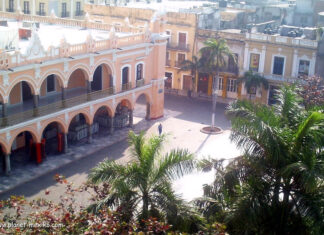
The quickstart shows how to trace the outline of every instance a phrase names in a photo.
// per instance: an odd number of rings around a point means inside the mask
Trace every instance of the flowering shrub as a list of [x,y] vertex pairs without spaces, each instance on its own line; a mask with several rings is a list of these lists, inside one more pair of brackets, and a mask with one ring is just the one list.
[[[135,221],[128,221],[127,223],[122,220],[123,215],[119,210],[113,211],[105,207],[96,214],[81,206],[77,207],[75,197],[76,193],[83,193],[87,192],[92,195],[90,201],[94,201],[102,199],[109,191],[109,185],[104,184],[100,186],[96,186],[89,184],[85,184],[78,188],[74,188],[72,183],[68,182],[63,175],[55,175],[54,178],[57,182],[66,186],[65,195],[61,195],[59,204],[42,198],[28,202],[24,197],[18,196],[12,196],[7,200],[0,201],[0,234],[92,234],[134,234],[141,231],[147,234],[165,234],[170,226],[153,218],[139,222]],[[48,196],[51,192],[47,189],[44,194]]]

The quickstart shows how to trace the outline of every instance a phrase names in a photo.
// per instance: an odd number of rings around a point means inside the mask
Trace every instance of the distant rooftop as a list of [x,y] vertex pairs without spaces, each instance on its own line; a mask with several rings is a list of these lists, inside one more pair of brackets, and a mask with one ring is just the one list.
[[218,7],[218,3],[214,3],[205,1],[174,1],[164,0],[160,2],[153,2],[149,3],[149,4],[143,1],[141,2],[134,2],[128,3],[126,7],[135,8],[150,9],[163,12],[180,12],[184,11],[188,12],[188,9],[193,9],[193,12],[197,11],[196,8],[207,6],[211,6],[219,8]]
[[[55,24],[39,23],[39,28],[34,28],[39,36],[40,42],[44,49],[47,50],[51,46],[55,47],[59,46],[62,39],[65,39],[67,43],[71,45],[80,44],[85,42],[90,34],[95,41],[109,39],[109,31],[105,30],[91,29],[86,29],[79,27],[73,26],[75,27]],[[20,22],[12,20],[7,20],[8,27],[0,26],[0,49],[6,49],[7,44],[11,42],[13,43],[9,48],[17,50],[24,54],[30,44],[33,27],[24,27],[23,22]],[[131,35],[131,33],[116,32],[116,36]],[[19,29],[25,30],[25,33],[19,32]]]

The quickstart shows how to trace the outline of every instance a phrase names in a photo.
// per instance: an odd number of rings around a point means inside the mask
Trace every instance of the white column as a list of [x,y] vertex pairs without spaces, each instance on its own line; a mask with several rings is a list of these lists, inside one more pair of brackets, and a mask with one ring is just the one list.
[[296,49],[294,50],[293,61],[292,68],[292,72],[291,76],[293,77],[297,77],[298,75],[298,71],[297,73],[298,69],[298,50]]
[[74,13],[73,6],[74,6],[73,3],[74,5],[74,1],[72,0],[71,0],[70,11],[70,17],[72,20]]
[[249,70],[249,44],[247,43],[245,44],[244,57],[244,72]]
[[5,12],[6,11],[5,6],[5,1],[7,0],[2,0],[2,11]]
[[36,15],[36,5],[35,1],[37,0],[33,0],[32,3],[32,15]]
[[20,4],[20,0],[17,0],[17,11],[20,10],[18,11],[22,11],[21,5]]
[[245,87],[245,82],[242,82],[241,93],[241,95],[246,95],[247,93]]
[[260,73],[264,73],[265,60],[266,52],[266,46],[262,46],[262,50],[260,58],[259,67],[259,71]]
[[313,52],[311,61],[310,62],[309,72],[309,76],[313,76],[315,73],[316,56],[316,52]]

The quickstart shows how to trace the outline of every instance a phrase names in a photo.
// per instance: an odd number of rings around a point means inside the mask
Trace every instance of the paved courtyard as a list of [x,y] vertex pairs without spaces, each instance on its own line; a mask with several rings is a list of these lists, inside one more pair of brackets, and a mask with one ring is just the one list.
[[[126,162],[130,160],[127,141],[126,139],[129,127],[115,132],[113,136],[103,136],[94,139],[94,143],[91,145],[87,144],[74,147],[68,154],[52,157],[39,166],[32,166],[25,169],[17,169],[11,177],[0,177],[0,199],[4,199],[11,195],[24,195],[28,198],[32,199],[44,196],[46,188],[51,193],[46,197],[53,200],[58,200],[58,196],[64,192],[64,187],[53,180],[53,176],[57,173],[66,176],[69,181],[73,182],[76,186],[86,181],[89,170],[99,162],[106,158],[115,159],[120,162]],[[224,129],[224,133],[217,135],[209,135],[201,133],[200,130],[203,126],[210,124],[211,114],[211,102],[202,100],[195,100],[184,97],[166,95],[164,117],[158,120],[152,121],[144,121],[145,105],[139,104],[135,105],[134,120],[134,131],[147,130],[147,136],[157,134],[157,127],[160,122],[163,126],[163,133],[167,133],[167,141],[165,147],[165,151],[175,148],[186,148],[197,155],[197,158],[209,157],[216,158],[231,158],[237,156],[239,152],[234,145],[230,143],[229,139],[230,129],[230,123],[224,116],[225,105],[217,104],[216,124]],[[213,179],[213,172],[208,173],[194,173],[183,178],[175,182],[174,186],[177,192],[181,193],[185,199],[192,200],[194,197],[201,196],[203,183],[210,183]],[[87,198],[80,196],[80,203],[86,202]]]

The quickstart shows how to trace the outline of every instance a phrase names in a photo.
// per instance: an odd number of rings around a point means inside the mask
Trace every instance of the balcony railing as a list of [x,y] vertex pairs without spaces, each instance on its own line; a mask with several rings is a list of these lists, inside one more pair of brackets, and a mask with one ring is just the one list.
[[144,78],[141,79],[136,81],[136,87],[140,87],[144,85]]
[[75,11],[75,16],[80,16],[84,15],[84,12],[80,10],[81,11]]
[[7,12],[15,12],[14,8],[7,8],[7,10],[6,8]]
[[171,66],[171,60],[166,60],[166,66]]
[[232,73],[238,75],[239,71],[239,70],[238,66],[228,66],[224,68],[223,68],[219,71],[224,72]]
[[189,52],[190,51],[189,46],[189,44],[181,43],[172,43],[168,42],[167,44],[167,48],[173,50],[178,50],[185,51]]
[[61,18],[69,17],[70,15],[70,13],[68,12],[61,12]]
[[88,101],[95,100],[113,95],[115,91],[114,87],[112,87],[107,89],[89,93],[90,94],[85,94],[81,95],[68,99],[55,102],[48,105],[43,106],[23,112],[18,113],[10,115],[4,118],[0,118],[0,121],[3,127],[14,125],[37,117],[47,115],[68,108],[84,103]]
[[124,84],[122,84],[122,91],[126,91],[131,89],[132,87],[131,82]]
[[183,61],[175,61],[175,66],[173,66],[180,69],[182,66]]
[[37,11],[36,14],[40,16],[46,16],[46,12],[42,11]]

